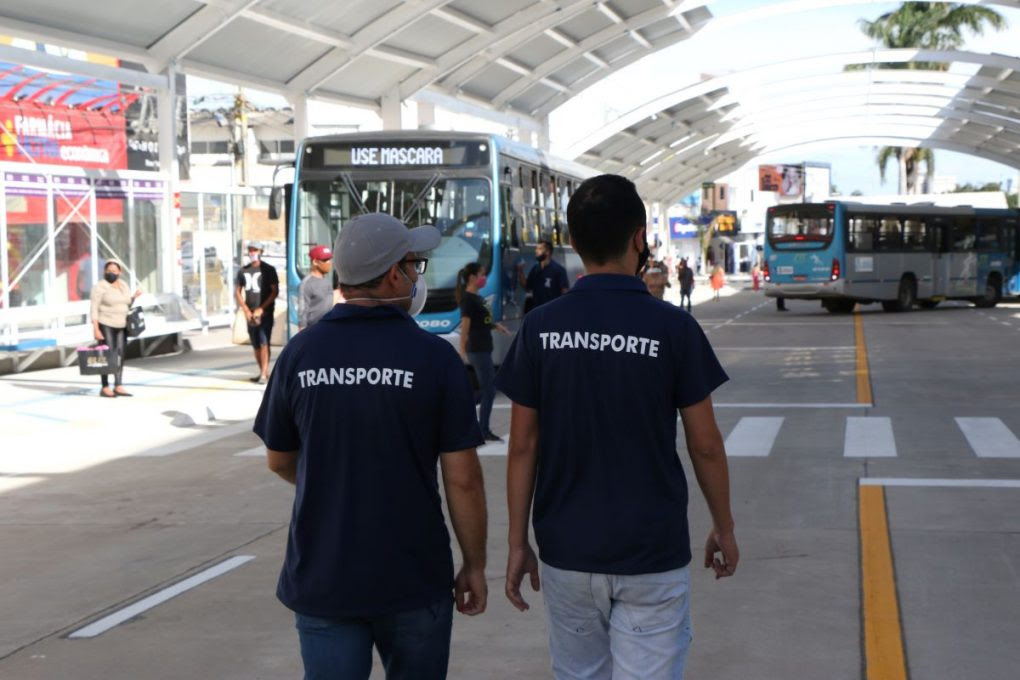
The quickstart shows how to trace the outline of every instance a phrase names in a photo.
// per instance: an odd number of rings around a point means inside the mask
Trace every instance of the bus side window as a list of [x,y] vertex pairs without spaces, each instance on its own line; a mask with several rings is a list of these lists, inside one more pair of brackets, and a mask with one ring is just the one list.
[[850,246],[854,251],[868,252],[875,250],[875,235],[877,230],[877,226],[874,219],[860,217],[851,217],[850,222]]
[[900,220],[894,217],[889,217],[881,219],[877,239],[876,249],[885,251],[900,250],[902,247],[902,234]]
[[1000,233],[1000,221],[994,218],[978,219],[976,234],[976,248],[980,251],[998,251],[1002,249],[1002,241]]
[[569,245],[569,230],[567,216],[567,210],[569,199],[573,192],[573,181],[569,180],[562,180],[559,184],[558,217],[558,227],[560,240],[563,245]]
[[926,249],[926,234],[925,223],[917,219],[908,218],[904,220],[903,229],[903,244],[906,250],[921,251]]
[[522,165],[518,169],[518,177],[520,200],[516,202],[521,210],[521,245],[527,245],[537,243],[537,226],[533,209],[534,197],[534,191],[530,180],[531,170]]
[[976,238],[974,220],[969,217],[957,217],[954,221],[953,227],[952,246],[952,250],[958,252],[974,250]]
[[516,226],[516,217],[513,202],[512,170],[508,165],[504,170],[503,178],[500,184],[500,189],[501,241],[503,247],[518,248],[519,244]]

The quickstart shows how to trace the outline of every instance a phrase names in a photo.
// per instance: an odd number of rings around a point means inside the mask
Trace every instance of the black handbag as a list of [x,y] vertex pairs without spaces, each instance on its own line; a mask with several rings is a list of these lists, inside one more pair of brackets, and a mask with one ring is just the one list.
[[139,306],[130,309],[127,315],[125,328],[127,337],[136,337],[140,335],[144,332],[146,327],[142,308]]
[[104,343],[98,342],[90,346],[77,348],[77,355],[80,375],[99,375],[116,373],[119,366],[119,354]]

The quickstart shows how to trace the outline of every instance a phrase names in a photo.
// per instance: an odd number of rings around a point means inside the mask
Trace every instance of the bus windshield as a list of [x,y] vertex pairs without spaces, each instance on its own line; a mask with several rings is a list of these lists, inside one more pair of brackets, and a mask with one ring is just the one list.
[[825,248],[832,242],[834,227],[834,221],[832,213],[825,209],[812,208],[800,210],[792,209],[769,212],[767,220],[767,233],[770,245],[780,248]]
[[296,260],[295,269],[302,278],[310,268],[309,247],[315,244],[332,244],[345,223],[363,212],[386,212],[412,227],[427,224],[434,224],[442,234],[441,244],[429,254],[429,263],[425,277],[429,292],[454,289],[457,271],[469,262],[479,262],[488,270],[491,263],[491,215],[490,182],[482,178],[445,178],[437,175],[400,179],[367,179],[342,173],[333,179],[302,179],[299,183]]

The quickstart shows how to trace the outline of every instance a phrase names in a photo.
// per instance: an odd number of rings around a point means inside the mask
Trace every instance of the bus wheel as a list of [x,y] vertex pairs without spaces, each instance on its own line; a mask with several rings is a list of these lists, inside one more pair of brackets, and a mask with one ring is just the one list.
[[889,312],[905,312],[911,310],[916,301],[916,284],[912,278],[908,276],[904,276],[901,280],[899,286],[896,300],[882,302],[883,310]]
[[995,307],[1001,299],[1001,280],[996,274],[992,274],[988,278],[983,296],[975,299],[974,304],[980,308],[988,308]]
[[855,305],[855,300],[835,299],[830,300],[823,300],[822,304],[825,309],[831,313],[836,314],[847,314],[852,313]]

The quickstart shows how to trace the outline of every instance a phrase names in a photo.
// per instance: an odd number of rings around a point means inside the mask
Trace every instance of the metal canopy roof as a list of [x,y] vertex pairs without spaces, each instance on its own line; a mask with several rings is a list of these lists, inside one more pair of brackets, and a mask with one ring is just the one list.
[[[759,67],[738,73],[702,81],[639,106],[576,145],[566,154],[606,172],[622,173],[635,181],[646,200],[672,201],[688,194],[704,180],[725,175],[761,155],[816,143],[871,143],[895,146],[922,146],[962,152],[1020,169],[1020,58],[967,52],[945,52],[897,49],[830,55]],[[849,64],[881,64],[913,61],[949,63],[949,71],[886,69],[845,71]]]
[[658,49],[689,37],[712,17],[702,2],[675,0],[500,0],[350,0],[343,2],[312,2],[308,0],[168,0],[140,5],[136,0],[106,0],[101,3],[83,3],[76,0],[4,0],[0,13],[0,32],[100,52],[143,63],[152,73],[162,73],[171,63],[183,72],[250,86],[290,96],[299,95],[378,109],[385,98],[407,99],[426,89],[492,110],[509,111],[538,119],[598,79]]

